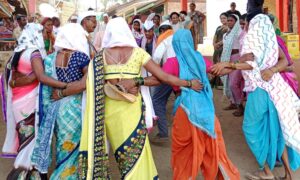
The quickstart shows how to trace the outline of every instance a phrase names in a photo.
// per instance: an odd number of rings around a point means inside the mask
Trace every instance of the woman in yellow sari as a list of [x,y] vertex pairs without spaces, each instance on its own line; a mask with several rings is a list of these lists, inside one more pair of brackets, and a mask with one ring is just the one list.
[[[115,18],[110,21],[107,26],[102,45],[104,49],[90,64],[88,71],[87,86],[87,104],[80,147],[81,179],[111,179],[108,170],[108,161],[106,143],[106,135],[110,143],[120,170],[121,175],[121,179],[132,180],[149,180],[158,179],[158,174],[153,159],[145,124],[145,109],[144,102],[148,98],[142,97],[138,89],[130,89],[138,85],[143,85],[145,81],[141,77],[142,67],[164,82],[173,85],[184,86],[189,87],[195,90],[200,90],[202,86],[199,80],[181,80],[165,73],[151,59],[150,55],[136,45],[135,40],[123,18]],[[117,86],[120,81],[126,81],[125,86]],[[128,93],[124,92],[125,89],[129,89]]]

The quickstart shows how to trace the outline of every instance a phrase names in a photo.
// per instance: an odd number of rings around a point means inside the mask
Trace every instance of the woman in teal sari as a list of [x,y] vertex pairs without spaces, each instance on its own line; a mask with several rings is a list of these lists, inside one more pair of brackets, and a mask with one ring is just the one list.
[[[83,86],[78,86],[78,83],[84,82],[84,76],[87,71],[87,66],[90,60],[85,51],[86,39],[85,33],[82,27],[77,24],[68,24],[62,28],[58,35],[55,45],[56,52],[48,56],[44,62],[46,75],[58,80],[69,84],[68,86],[72,90],[60,89],[56,90],[49,86],[43,86],[41,89],[42,94],[40,100],[43,107],[41,107],[40,116],[42,117],[34,151],[32,157],[32,161],[36,169],[43,173],[47,173],[49,167],[51,163],[51,143],[53,132],[56,138],[56,167],[50,179],[78,179],[78,159],[82,120],[82,93],[84,90]],[[58,100],[53,102],[53,99]]]

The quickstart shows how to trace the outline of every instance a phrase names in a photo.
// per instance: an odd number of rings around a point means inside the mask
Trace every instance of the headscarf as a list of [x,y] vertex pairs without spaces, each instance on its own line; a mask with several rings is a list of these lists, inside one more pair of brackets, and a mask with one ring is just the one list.
[[92,16],[96,16],[96,13],[93,11],[84,11],[86,12],[82,12],[78,14],[77,23],[80,24],[81,24],[82,20],[87,17]]
[[88,34],[86,32],[80,24],[72,23],[68,23],[70,24],[67,24],[62,27],[61,28],[57,36],[54,46],[55,50],[58,51],[63,49],[67,49],[75,51],[79,51],[89,55],[89,52],[86,47],[88,46],[87,38]]
[[172,44],[178,60],[179,66],[179,73],[180,79],[190,80],[195,79],[199,79],[203,83],[204,87],[199,93],[189,88],[183,88],[180,96],[176,100],[174,107],[174,112],[180,106],[182,107],[188,116],[190,122],[194,125],[202,130],[210,136],[214,138],[216,137],[214,127],[215,111],[213,103],[213,95],[212,91],[206,72],[206,65],[204,60],[201,54],[194,50],[194,43],[192,35],[190,31],[182,29],[183,30],[179,30],[174,34]]
[[39,24],[33,23],[28,23],[24,28],[20,37],[18,40],[18,45],[15,49],[14,52],[20,52],[27,49],[32,51],[33,52],[37,50],[39,50],[40,54],[44,59],[47,55],[45,49],[43,37],[42,32],[43,28],[44,27]]
[[108,22],[104,35],[102,43],[102,48],[122,47],[138,47],[138,46],[131,31],[130,30],[124,18],[120,17],[118,17],[113,19],[112,19]]

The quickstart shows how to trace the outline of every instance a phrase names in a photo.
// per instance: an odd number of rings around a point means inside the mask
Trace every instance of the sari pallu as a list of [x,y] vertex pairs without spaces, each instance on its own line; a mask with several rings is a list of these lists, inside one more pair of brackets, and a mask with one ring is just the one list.
[[[39,130],[34,151],[32,157],[32,161],[38,170],[43,173],[47,173],[48,169],[51,164],[51,141],[54,132],[56,139],[56,167],[50,179],[79,179],[78,168],[78,161],[81,126],[81,112],[82,94],[73,95],[54,102],[51,100],[52,88],[48,86],[44,86],[40,89],[42,94],[41,99],[43,107],[41,112],[42,120],[39,125]],[[57,79],[55,64],[56,52],[47,57],[44,62],[46,75],[50,76],[55,79]]]

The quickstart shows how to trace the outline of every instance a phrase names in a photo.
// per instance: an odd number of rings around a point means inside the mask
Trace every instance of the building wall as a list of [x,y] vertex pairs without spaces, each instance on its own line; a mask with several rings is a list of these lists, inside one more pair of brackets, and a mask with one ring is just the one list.
[[276,4],[275,0],[265,0],[264,7],[267,7],[269,11],[270,14],[276,15]]
[[298,29],[299,27],[300,28],[299,26],[298,28],[298,21],[299,19],[297,16],[297,11],[296,7],[297,9],[296,2],[295,0],[292,2],[294,3],[293,6],[293,32],[296,33],[298,32]]
[[[167,6],[167,12],[164,13],[170,14],[172,12],[177,11],[175,12],[180,12],[181,10],[181,5],[180,0],[176,0],[178,1],[169,1]],[[196,5],[196,10],[198,10],[202,12],[206,12],[206,1],[201,0],[200,0],[193,1],[195,3]],[[192,2],[192,1],[190,1],[189,2],[189,3]]]

